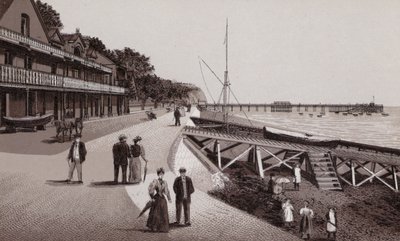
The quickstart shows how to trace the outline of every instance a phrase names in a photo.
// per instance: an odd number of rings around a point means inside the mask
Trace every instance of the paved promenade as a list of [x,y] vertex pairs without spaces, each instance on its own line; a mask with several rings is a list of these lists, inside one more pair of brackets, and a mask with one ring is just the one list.
[[[297,240],[299,239],[265,222],[227,205],[209,196],[205,192],[210,183],[211,178],[197,161],[190,157],[191,153],[175,138],[179,137],[181,128],[172,126],[173,121],[172,112],[161,117],[156,121],[147,121],[87,142],[88,155],[83,167],[83,185],[66,184],[58,181],[66,179],[67,172],[66,151],[55,155],[29,155],[6,153],[0,153],[0,240],[141,240]],[[159,166],[167,169],[166,178],[172,193],[172,184],[175,177],[174,171],[181,165],[188,167],[188,174],[192,176],[196,190],[193,197],[192,210],[192,227],[173,227],[169,233],[151,233],[146,231],[145,224],[147,216],[137,218],[141,209],[148,200],[147,185],[155,176],[155,171]],[[149,161],[148,167],[149,173],[144,184],[132,185],[108,185],[113,178],[113,169],[111,148],[121,133],[127,134],[130,142],[137,134],[143,137],[142,143],[146,148],[146,156]],[[170,222],[175,222],[175,208],[174,201],[169,206]],[[175,157],[173,143],[177,149],[176,164],[173,159],[168,162],[168,156]],[[181,123],[188,121],[186,116]]]

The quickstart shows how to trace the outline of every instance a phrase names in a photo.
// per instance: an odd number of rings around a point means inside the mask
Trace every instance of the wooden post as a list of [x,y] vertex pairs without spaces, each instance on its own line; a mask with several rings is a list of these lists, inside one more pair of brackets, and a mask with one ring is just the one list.
[[216,143],[217,141],[217,151],[218,163],[218,167],[221,171],[222,167],[221,156],[220,143],[217,139]]
[[[370,165],[372,165],[372,172],[375,173],[376,167],[376,163],[374,162]],[[371,184],[373,181],[374,177],[369,180]]]
[[356,186],[355,173],[355,168],[353,160],[350,161],[351,166],[352,180],[352,185],[355,186]]
[[264,178],[264,171],[262,163],[261,154],[260,148],[259,146],[255,146],[255,155],[257,160],[258,166],[259,174],[261,178]]
[[393,177],[395,185],[395,188],[396,192],[399,191],[398,184],[397,174],[397,170],[395,166],[392,166]]

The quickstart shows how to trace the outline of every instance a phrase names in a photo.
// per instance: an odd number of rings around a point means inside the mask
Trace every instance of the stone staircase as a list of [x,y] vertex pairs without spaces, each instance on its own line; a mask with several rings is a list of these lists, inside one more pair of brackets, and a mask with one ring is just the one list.
[[311,165],[319,188],[323,190],[343,190],[339,180],[333,163],[329,154],[327,153],[323,153],[309,152],[308,154]]

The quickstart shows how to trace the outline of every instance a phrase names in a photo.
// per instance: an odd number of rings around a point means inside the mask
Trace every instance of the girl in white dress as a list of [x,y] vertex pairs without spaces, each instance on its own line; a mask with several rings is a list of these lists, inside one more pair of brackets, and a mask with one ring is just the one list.
[[291,203],[290,204],[290,199],[287,199],[282,205],[283,214],[283,218],[284,224],[286,227],[290,227],[293,225],[291,225],[294,220],[293,213],[294,209]]
[[328,238],[329,240],[332,234],[334,240],[336,240],[337,225],[336,210],[334,207],[329,207],[329,210],[327,214],[326,215],[327,224],[326,228],[328,236]]

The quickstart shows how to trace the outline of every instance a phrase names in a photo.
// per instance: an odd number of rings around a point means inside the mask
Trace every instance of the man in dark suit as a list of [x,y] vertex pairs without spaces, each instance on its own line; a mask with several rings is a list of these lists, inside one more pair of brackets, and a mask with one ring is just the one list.
[[119,136],[119,142],[115,144],[114,143],[113,149],[114,169],[114,183],[117,184],[118,182],[119,168],[121,165],[122,173],[122,183],[125,184],[127,183],[127,170],[128,160],[131,156],[131,154],[129,146],[126,142],[127,138],[127,136],[123,134]]
[[78,183],[82,184],[83,183],[82,178],[82,164],[85,160],[87,152],[85,145],[82,141],[80,141],[81,136],[80,134],[76,134],[74,138],[74,141],[71,146],[67,157],[67,161],[69,165],[69,170],[67,182],[70,182],[73,176],[73,173],[76,167],[77,170],[78,178]]
[[179,126],[181,125],[180,120],[181,114],[179,108],[180,107],[176,107],[175,112],[174,110],[175,125],[175,126]]
[[182,167],[183,168],[179,168],[180,176],[175,179],[173,186],[174,191],[176,195],[176,224],[180,224],[180,222],[182,207],[183,205],[185,219],[185,223],[186,227],[191,225],[190,218],[190,211],[191,195],[194,191],[194,189],[192,181],[190,177],[186,176],[186,169]]

